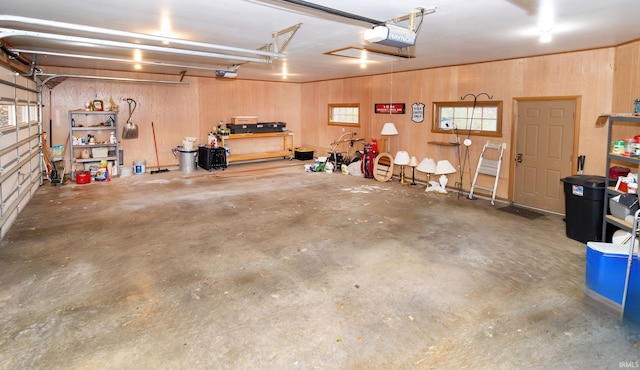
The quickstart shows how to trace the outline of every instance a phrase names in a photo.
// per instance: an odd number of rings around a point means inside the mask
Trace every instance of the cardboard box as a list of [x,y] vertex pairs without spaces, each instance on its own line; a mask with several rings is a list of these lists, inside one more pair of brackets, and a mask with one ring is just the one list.
[[256,116],[233,116],[235,117],[231,117],[231,123],[234,124],[257,124],[258,122],[258,117]]

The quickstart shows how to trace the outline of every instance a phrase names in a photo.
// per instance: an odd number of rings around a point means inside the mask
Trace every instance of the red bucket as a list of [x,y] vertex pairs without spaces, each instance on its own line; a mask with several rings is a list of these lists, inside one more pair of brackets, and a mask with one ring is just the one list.
[[91,181],[91,177],[90,172],[77,172],[76,175],[76,183],[79,184],[83,184],[90,183]]

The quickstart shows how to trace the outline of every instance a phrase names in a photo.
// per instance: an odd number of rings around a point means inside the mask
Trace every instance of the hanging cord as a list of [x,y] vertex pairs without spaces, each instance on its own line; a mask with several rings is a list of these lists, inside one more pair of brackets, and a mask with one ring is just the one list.
[[[465,100],[468,96],[472,96],[474,98],[471,117],[471,122],[469,122],[468,127],[467,138],[469,145],[464,144],[465,148],[465,152],[463,160],[461,162],[461,152],[462,151],[458,150],[458,162],[460,169],[460,180],[458,184],[458,200],[463,192],[463,183],[464,171],[468,163],[470,163],[469,154],[470,139],[472,128],[473,119],[475,115],[475,111],[477,104],[477,100],[479,96],[485,95],[490,101],[493,97],[485,93],[480,93],[475,95],[473,94],[467,94],[460,99]],[[471,168],[469,165],[469,176],[472,176]]]

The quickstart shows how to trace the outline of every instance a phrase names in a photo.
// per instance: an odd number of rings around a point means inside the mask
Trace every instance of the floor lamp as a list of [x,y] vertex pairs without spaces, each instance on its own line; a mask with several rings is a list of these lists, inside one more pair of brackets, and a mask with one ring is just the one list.
[[415,156],[411,156],[411,158],[409,164],[409,165],[412,169],[412,181],[410,185],[416,185],[415,178],[415,171],[416,167],[418,164],[417,159]]
[[[382,137],[383,136],[394,136],[399,134],[394,124],[390,122],[386,122],[388,123],[385,123],[381,132]],[[386,153],[390,153],[390,145],[388,137],[386,140],[386,146],[385,151]]]

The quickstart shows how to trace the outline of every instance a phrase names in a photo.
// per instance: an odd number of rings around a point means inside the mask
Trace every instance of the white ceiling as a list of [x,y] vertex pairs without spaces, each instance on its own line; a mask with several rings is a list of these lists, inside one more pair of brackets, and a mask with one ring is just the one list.
[[[177,38],[253,50],[273,42],[272,34],[297,24],[302,24],[283,52],[286,56],[265,64],[251,62],[240,65],[237,78],[282,81],[282,73],[285,63],[288,74],[287,81],[304,82],[471,63],[612,46],[640,38],[640,1],[632,0],[309,0],[315,4],[372,19],[385,21],[414,12],[417,8],[436,9],[436,13],[424,15],[415,46],[403,52],[414,57],[390,62],[372,62],[362,69],[359,59],[329,56],[325,52],[352,46],[399,52],[394,48],[367,43],[362,36],[372,24],[293,6],[282,0],[124,0],[61,0],[57,1],[22,0],[3,2],[0,13],[5,15],[0,28],[139,43],[163,47],[160,42],[74,31],[6,20],[10,15],[146,34],[153,34],[160,31],[163,16],[168,17],[171,30]],[[132,71],[134,63],[55,56],[49,52],[97,56],[129,60],[133,59],[133,49],[100,46],[86,42],[54,41],[40,37],[8,35],[2,31],[4,43],[12,50],[38,50],[36,62],[38,68],[47,74],[49,66],[59,66]],[[215,76],[215,71],[193,67],[222,68],[242,62],[231,57],[221,59],[142,51],[142,60],[146,62],[172,64],[176,66],[142,65],[142,71],[179,75],[182,70],[188,75]],[[539,43],[541,13],[551,14],[551,32],[553,39],[550,43]],[[20,59],[32,61],[32,53],[19,52]],[[169,47],[182,48],[186,47],[172,43]],[[287,35],[277,38],[281,43]]]

